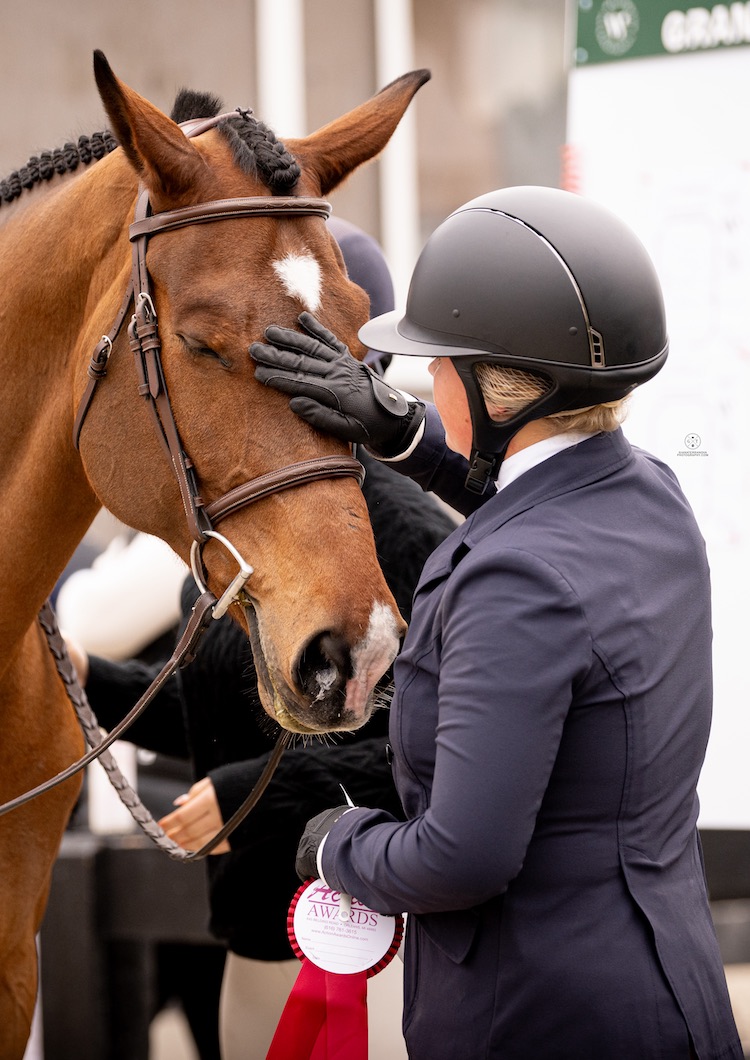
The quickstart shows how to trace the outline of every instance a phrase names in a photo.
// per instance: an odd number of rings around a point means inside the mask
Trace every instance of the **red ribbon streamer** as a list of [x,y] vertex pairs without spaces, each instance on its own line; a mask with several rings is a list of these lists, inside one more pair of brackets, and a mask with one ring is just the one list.
[[265,1060],[368,1060],[368,1035],[366,995],[368,973],[341,974],[325,971],[305,958],[284,1010]]

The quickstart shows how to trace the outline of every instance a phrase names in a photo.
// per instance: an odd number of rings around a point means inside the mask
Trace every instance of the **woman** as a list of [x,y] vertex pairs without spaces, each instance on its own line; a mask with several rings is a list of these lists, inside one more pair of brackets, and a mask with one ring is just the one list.
[[292,408],[322,430],[360,441],[468,516],[426,563],[415,597],[411,625],[396,667],[390,730],[395,778],[407,820],[400,822],[381,810],[338,806],[312,819],[299,846],[297,868],[385,913],[408,912],[404,1028],[410,1057],[611,1060],[742,1057],[709,911],[698,839],[696,786],[708,738],[711,707],[710,585],[704,545],[688,504],[670,468],[629,445],[620,428],[622,398],[661,369],[668,347],[661,291],[651,262],[635,235],[607,211],[579,197],[547,188],[515,188],[484,195],[456,211],[432,234],[414,270],[405,317],[391,313],[363,327],[361,341],[385,352],[433,357],[434,409],[391,390],[360,367],[333,336],[308,315],[299,319],[306,333],[270,328],[267,344],[251,347],[259,380],[293,395]]

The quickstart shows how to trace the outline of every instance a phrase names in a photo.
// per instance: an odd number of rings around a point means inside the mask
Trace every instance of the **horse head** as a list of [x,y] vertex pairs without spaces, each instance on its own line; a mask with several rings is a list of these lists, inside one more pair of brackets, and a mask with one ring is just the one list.
[[[254,571],[229,611],[247,627],[256,662],[261,700],[268,715],[293,732],[319,732],[360,727],[371,713],[374,687],[395,656],[404,625],[378,565],[368,515],[358,482],[352,477],[323,478],[274,493],[224,516],[220,537],[191,535],[178,481],[158,437],[143,375],[138,378],[123,330],[115,339],[106,372],[80,430],[80,451],[86,476],[99,501],[127,524],[165,539],[186,561],[198,554],[203,577],[218,597],[237,575],[236,552]],[[290,411],[285,397],[255,381],[249,348],[271,323],[295,328],[301,310],[310,310],[360,357],[365,354],[356,334],[368,315],[368,296],[348,280],[341,254],[322,217],[311,211],[292,217],[283,212],[276,216],[243,214],[220,222],[212,217],[163,231],[149,240],[146,260],[161,349],[157,386],[164,385],[201,515],[232,491],[293,464],[351,456],[343,444],[316,432]],[[91,311],[83,334],[75,384],[76,400],[84,389],[86,356],[111,324],[128,281],[128,232],[138,185],[145,192],[156,217],[219,201],[250,198],[320,200],[385,146],[413,96],[429,75],[424,70],[407,74],[358,107],[305,138],[281,142],[248,112],[237,112],[194,136],[117,78],[101,53],[95,55],[95,76],[104,107],[120,146],[87,175],[89,203],[87,222],[109,232],[102,256],[108,263],[87,293]]]

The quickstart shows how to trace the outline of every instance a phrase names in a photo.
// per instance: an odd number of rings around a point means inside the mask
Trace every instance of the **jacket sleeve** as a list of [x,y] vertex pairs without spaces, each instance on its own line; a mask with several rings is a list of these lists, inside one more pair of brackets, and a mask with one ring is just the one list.
[[[378,911],[424,913],[470,908],[504,892],[521,868],[556,757],[574,683],[591,665],[591,639],[577,596],[554,568],[519,549],[477,549],[464,558],[446,585],[442,603],[443,625],[430,642],[413,650],[423,668],[437,673],[438,707],[436,732],[429,725],[422,730],[423,740],[435,740],[436,756],[432,791],[425,810],[402,824],[379,812],[353,810],[339,820],[328,835],[321,860],[326,883],[351,894]],[[400,710],[417,709],[402,688]]]
[[409,477],[419,484],[424,491],[433,493],[461,515],[468,516],[497,492],[495,484],[491,482],[486,493],[479,496],[465,489],[464,485],[469,468],[467,459],[447,448],[442,421],[434,405],[427,404],[424,434],[413,453],[404,458],[388,461],[388,466]]
[[[136,660],[114,662],[90,655],[88,677],[85,690],[91,706],[101,725],[109,731],[122,720],[147,689],[160,670],[160,664],[147,665]],[[122,738],[146,749],[179,758],[188,758],[188,752],[178,679],[174,676],[166,682],[153,702]]]

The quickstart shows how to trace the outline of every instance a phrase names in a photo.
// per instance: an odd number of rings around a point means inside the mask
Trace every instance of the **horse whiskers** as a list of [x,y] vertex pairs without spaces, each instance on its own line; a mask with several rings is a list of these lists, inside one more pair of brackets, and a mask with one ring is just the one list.
[[338,731],[332,732],[308,734],[293,734],[293,745],[305,748],[309,747],[313,745],[322,744],[330,746],[334,746],[339,742],[341,737],[348,734]]
[[386,685],[377,685],[373,693],[373,700],[375,709],[390,709],[394,697],[395,687],[393,680],[390,680]]

